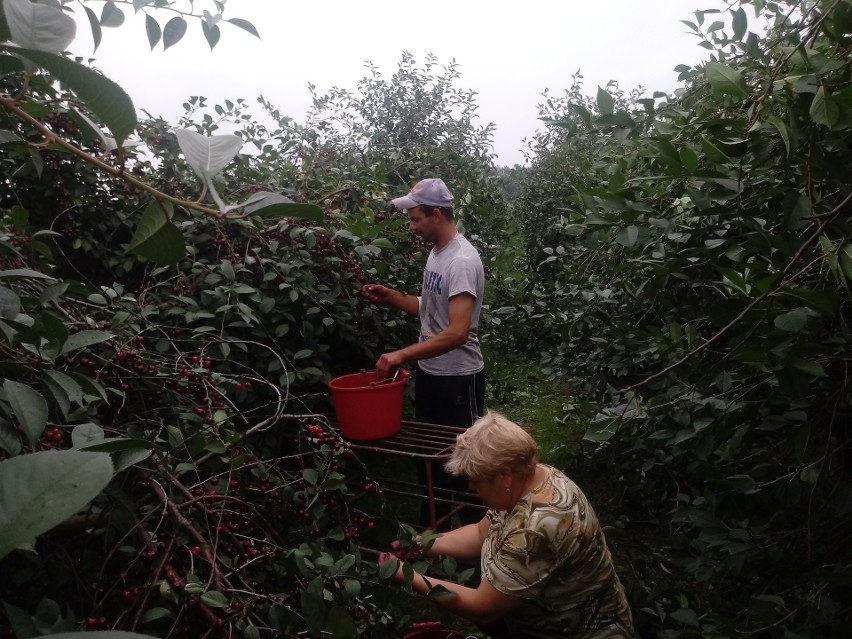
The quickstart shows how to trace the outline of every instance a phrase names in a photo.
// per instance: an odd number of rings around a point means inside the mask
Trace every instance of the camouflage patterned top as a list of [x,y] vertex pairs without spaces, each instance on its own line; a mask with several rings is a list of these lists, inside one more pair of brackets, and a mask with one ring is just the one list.
[[554,468],[542,465],[548,474],[541,486],[524,496],[512,510],[507,512],[488,511],[490,529],[482,550],[482,573],[496,590],[525,600],[505,621],[512,630],[534,637],[548,638],[565,637],[587,638],[632,637],[632,619],[622,586],[616,574],[603,532],[593,509],[580,489],[566,476]]

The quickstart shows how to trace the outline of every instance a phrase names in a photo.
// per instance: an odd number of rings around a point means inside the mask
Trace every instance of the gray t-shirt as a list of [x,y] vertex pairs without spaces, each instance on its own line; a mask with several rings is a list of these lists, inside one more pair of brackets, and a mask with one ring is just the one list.
[[475,297],[467,343],[437,357],[419,360],[419,368],[430,374],[441,376],[473,374],[483,370],[484,365],[478,338],[478,326],[484,291],[484,270],[479,254],[464,236],[458,234],[439,251],[433,248],[429,255],[424,273],[419,310],[421,327],[420,342],[425,341],[435,334],[447,328],[449,324],[449,298],[462,293],[469,293]]

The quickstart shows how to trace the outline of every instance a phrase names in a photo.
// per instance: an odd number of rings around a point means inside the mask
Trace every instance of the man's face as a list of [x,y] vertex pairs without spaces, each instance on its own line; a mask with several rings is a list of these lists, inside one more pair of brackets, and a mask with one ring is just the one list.
[[418,207],[407,210],[409,221],[409,228],[412,233],[419,236],[426,242],[430,244],[435,244],[438,239],[438,214],[426,215],[427,207],[418,206]]

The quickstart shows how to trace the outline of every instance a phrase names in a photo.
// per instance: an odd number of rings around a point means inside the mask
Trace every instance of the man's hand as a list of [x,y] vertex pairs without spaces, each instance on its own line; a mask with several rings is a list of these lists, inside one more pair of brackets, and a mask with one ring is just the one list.
[[371,302],[378,303],[388,303],[394,293],[393,289],[377,284],[366,284],[361,287],[360,292],[364,298]]
[[403,350],[399,350],[392,352],[383,354],[376,363],[376,381],[382,381],[390,377],[396,369],[406,363],[407,359],[403,354]]

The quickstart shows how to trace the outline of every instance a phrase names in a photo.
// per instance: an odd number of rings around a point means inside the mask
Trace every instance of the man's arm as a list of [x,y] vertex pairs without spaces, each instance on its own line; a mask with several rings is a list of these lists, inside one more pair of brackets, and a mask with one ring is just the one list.
[[392,352],[383,354],[379,359],[376,366],[378,378],[388,377],[391,371],[407,362],[436,357],[444,354],[466,343],[468,339],[473,312],[475,297],[469,293],[459,293],[449,299],[449,323],[447,328],[435,334],[429,339]]
[[361,287],[361,293],[369,302],[389,304],[399,309],[411,314],[417,314],[419,311],[419,298],[378,284],[368,284]]

